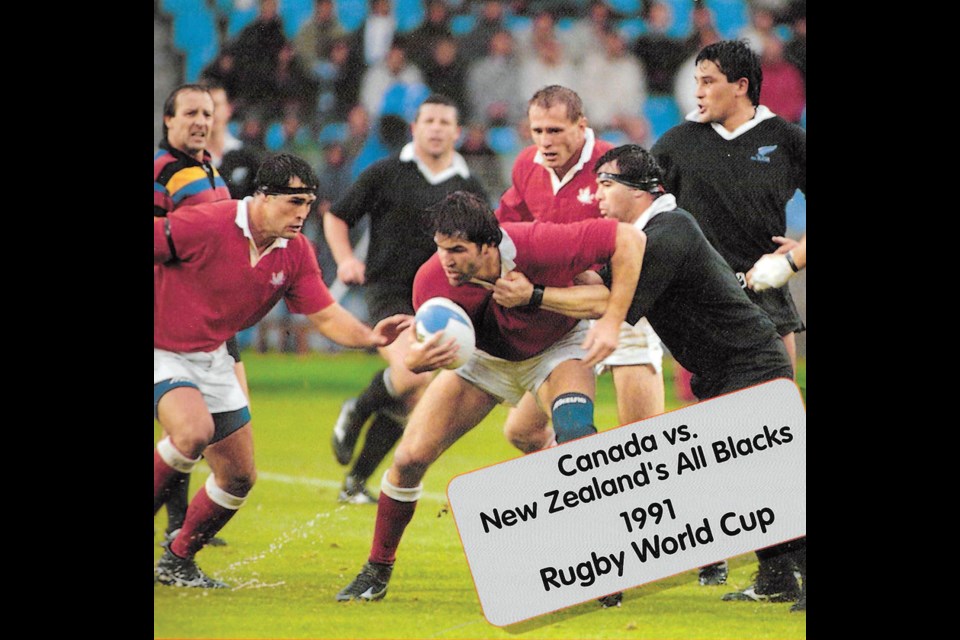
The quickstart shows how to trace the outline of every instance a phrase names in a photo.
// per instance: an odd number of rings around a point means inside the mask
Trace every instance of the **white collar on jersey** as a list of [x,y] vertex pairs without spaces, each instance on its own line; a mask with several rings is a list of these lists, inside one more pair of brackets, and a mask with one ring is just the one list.
[[[595,141],[595,136],[593,130],[588,127],[585,131],[585,142],[578,163],[571,168],[564,176],[562,180],[558,178],[555,172],[551,169],[546,169],[551,179],[553,194],[556,195],[560,189],[566,184],[582,169],[593,153]],[[544,161],[541,153],[539,149],[534,157],[533,162],[542,166]]]
[[[723,126],[716,122],[710,123],[714,130],[723,138],[727,140],[732,140],[753,128],[763,121],[775,117],[776,114],[771,111],[764,105],[761,105],[756,108],[755,116],[743,124],[732,132],[726,130]],[[684,118],[689,121],[699,122],[698,110],[694,109]]]
[[[252,235],[249,228],[248,209],[248,204],[254,197],[248,196],[238,202],[237,213],[235,219],[235,223],[243,232],[244,236],[253,243]],[[286,248],[289,241],[284,238],[277,238],[260,256],[264,255],[270,250],[274,248]]]
[[409,142],[403,147],[400,153],[399,158],[401,162],[415,162],[420,172],[430,185],[436,185],[445,181],[451,178],[455,175],[459,175],[464,178],[469,178],[470,174],[469,169],[463,157],[458,152],[453,151],[452,163],[448,168],[434,175],[427,166],[415,155],[413,142]]
[[502,233],[502,239],[498,246],[500,254],[501,270],[501,277],[505,277],[508,272],[513,271],[516,267],[515,259],[517,255],[517,250],[514,242],[503,228],[499,227]]
[[635,228],[642,230],[652,218],[660,213],[673,210],[677,208],[675,195],[667,193],[657,198],[653,202],[634,223]]

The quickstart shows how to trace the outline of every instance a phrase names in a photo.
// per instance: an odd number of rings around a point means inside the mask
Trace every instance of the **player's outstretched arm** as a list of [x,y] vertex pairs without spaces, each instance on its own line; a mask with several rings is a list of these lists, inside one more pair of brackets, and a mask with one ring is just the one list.
[[[578,319],[599,318],[606,308],[610,290],[602,284],[564,288],[545,287],[540,308]],[[509,308],[529,305],[535,287],[525,275],[517,271],[512,271],[496,281],[493,291],[493,300],[502,306]]]
[[629,224],[619,223],[617,228],[616,249],[610,261],[611,271],[611,280],[610,293],[606,308],[601,316],[588,331],[582,347],[588,351],[583,362],[589,366],[596,365],[612,353],[616,348],[619,340],[620,328],[625,319],[632,302],[640,274],[646,243],[646,234]]
[[380,347],[389,345],[402,333],[412,325],[413,317],[408,315],[394,315],[382,320],[372,329],[355,318],[352,314],[337,303],[333,303],[320,311],[307,316],[317,330],[326,337],[343,346],[357,348]]
[[620,324],[624,321],[630,308],[639,278],[646,245],[646,234],[629,223],[617,223],[616,249],[610,261],[611,271],[611,282],[609,299],[603,315],[597,322],[607,322],[616,326],[618,333]]
[[363,285],[365,281],[365,264],[355,257],[349,237],[349,227],[346,221],[327,211],[323,216],[323,226],[325,239],[337,266],[337,277],[345,284]]

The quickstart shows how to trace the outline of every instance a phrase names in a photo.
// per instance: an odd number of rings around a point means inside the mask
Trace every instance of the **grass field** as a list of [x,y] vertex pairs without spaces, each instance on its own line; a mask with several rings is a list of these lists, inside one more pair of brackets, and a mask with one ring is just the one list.
[[[734,638],[806,638],[806,614],[789,613],[789,604],[725,603],[719,599],[724,592],[749,585],[757,563],[752,553],[732,559],[728,586],[699,587],[695,570],[626,592],[622,607],[603,610],[593,601],[505,628],[493,626],[484,619],[453,520],[446,508],[445,486],[454,475],[520,455],[504,441],[501,429],[507,410],[502,406],[440,458],[424,479],[424,495],[404,538],[386,600],[372,603],[336,603],[333,595],[354,577],[368,555],[376,505],[342,506],[335,499],[345,470],[335,462],[328,439],[342,401],[358,392],[382,364],[378,357],[355,352],[332,356],[248,353],[244,354],[251,391],[259,479],[245,506],[221,533],[230,545],[203,549],[197,563],[210,574],[234,586],[225,590],[178,589],[157,585],[154,589],[154,635],[158,638]],[[599,381],[596,419],[602,430],[618,425],[609,375]],[[165,511],[155,519],[154,561],[159,558]],[[209,472],[201,463],[190,487],[195,492]],[[667,409],[681,407],[672,393],[669,371]],[[799,384],[805,390],[805,366],[801,362]],[[370,489],[376,491],[382,469],[370,481]]]

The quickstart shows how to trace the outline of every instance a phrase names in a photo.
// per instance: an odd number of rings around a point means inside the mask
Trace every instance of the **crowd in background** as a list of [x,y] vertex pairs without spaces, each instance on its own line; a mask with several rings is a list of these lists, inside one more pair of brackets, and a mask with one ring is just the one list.
[[[416,106],[430,93],[446,94],[458,104],[464,131],[458,149],[495,203],[508,186],[513,158],[530,140],[525,119],[527,99],[548,83],[571,87],[582,96],[589,124],[600,137],[618,144],[634,141],[649,149],[664,127],[650,119],[652,101],[670,106],[673,126],[694,107],[693,59],[703,46],[728,37],[746,38],[763,60],[761,103],[788,121],[805,124],[805,0],[368,0],[313,0],[312,13],[295,31],[285,24],[279,4],[288,0],[157,0],[155,15],[178,28],[172,13],[200,5],[216,23],[215,52],[194,78],[186,70],[181,81],[197,81],[223,87],[229,101],[225,149],[225,178],[241,185],[265,152],[288,151],[311,162],[321,179],[318,210],[322,212],[367,166],[402,147],[409,139],[408,125]],[[735,33],[723,33],[716,12],[740,9],[744,21]],[[316,243],[322,267],[329,267],[319,220],[314,216],[304,232]],[[235,13],[255,11],[243,28],[229,36]],[[339,12],[364,11],[363,21],[341,19]],[[325,280],[332,285],[336,269],[324,268]],[[688,26],[684,33],[674,27],[679,21]]]

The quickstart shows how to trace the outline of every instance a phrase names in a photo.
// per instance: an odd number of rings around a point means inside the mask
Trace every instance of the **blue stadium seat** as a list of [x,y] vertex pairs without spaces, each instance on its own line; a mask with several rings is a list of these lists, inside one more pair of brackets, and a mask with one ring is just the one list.
[[667,35],[677,38],[683,38],[689,34],[691,27],[691,15],[693,7],[693,0],[660,0],[672,8],[673,22],[667,31]]
[[227,37],[231,39],[235,38],[247,25],[254,21],[260,11],[258,6],[255,2],[250,8],[244,9],[233,8],[228,15],[227,32]]
[[160,7],[163,12],[170,16],[176,17],[178,15],[198,11],[205,8],[205,0],[161,0]]
[[374,132],[368,136],[362,148],[353,161],[351,168],[351,179],[355,181],[362,171],[378,160],[386,157],[390,154],[390,150],[381,139],[379,135],[375,133],[379,127],[379,121],[373,126]]
[[632,44],[638,37],[646,32],[646,23],[640,18],[628,18],[620,21],[617,25],[618,32],[628,44]]
[[533,20],[529,16],[505,15],[504,20],[504,25],[515,37],[517,32],[531,27]]
[[746,0],[710,0],[709,7],[714,13],[717,30],[723,38],[732,39],[736,37],[737,33],[749,24],[749,13]]
[[638,16],[641,9],[641,0],[607,0],[607,3],[611,9],[623,15],[634,16]]
[[555,29],[559,35],[563,32],[571,30],[577,21],[573,17],[565,16],[557,19],[555,23]]
[[306,22],[310,20],[313,12],[314,0],[280,0],[278,8],[278,12],[283,21],[284,27],[284,33],[287,38],[292,40]]
[[281,123],[279,122],[272,122],[267,128],[265,133],[264,142],[265,146],[268,151],[277,151],[283,146],[285,139]]
[[380,115],[396,115],[407,121],[412,122],[420,105],[430,94],[430,89],[423,83],[394,83],[384,94],[381,104]]
[[798,189],[786,206],[786,218],[787,228],[797,232],[801,232],[805,231],[806,221],[806,204],[804,194]]
[[214,0],[214,11],[219,15],[228,16],[230,12],[234,9],[235,0]]
[[211,12],[204,6],[199,6],[193,11],[178,14],[174,17],[172,26],[173,44],[179,51],[186,53],[195,48],[200,48],[204,43],[212,41],[217,43],[217,35],[215,21]]
[[397,26],[397,31],[402,34],[412,31],[421,25],[425,16],[425,8],[422,0],[394,0],[394,14],[396,18]]
[[462,36],[470,32],[474,28],[476,21],[476,16],[469,14],[453,16],[450,23],[451,31],[454,36]]
[[490,128],[487,133],[487,143],[497,154],[512,154],[518,152],[522,146],[518,134],[514,127],[503,126]]
[[242,122],[238,120],[234,119],[229,121],[227,125],[227,129],[232,136],[239,138],[242,126]]
[[212,14],[206,7],[202,6],[193,11],[176,15],[173,21],[173,44],[180,51],[185,54],[184,82],[196,82],[204,67],[208,65],[216,56],[218,51],[218,39],[215,21]]
[[650,124],[652,131],[651,145],[665,132],[682,121],[682,115],[673,97],[666,95],[650,95],[644,103],[644,114]]
[[334,142],[343,142],[346,138],[348,134],[348,126],[346,122],[333,122],[323,126],[318,135],[318,142],[322,145],[328,144]]
[[805,105],[801,113],[799,124],[803,129],[806,129],[807,127],[806,123],[807,111],[806,105]]
[[367,0],[334,0],[335,8],[335,13],[342,26],[349,32],[353,32],[364,24],[368,9]]
[[625,132],[617,129],[609,129],[602,132],[599,136],[600,139],[607,141],[616,146],[628,144],[632,142]]

